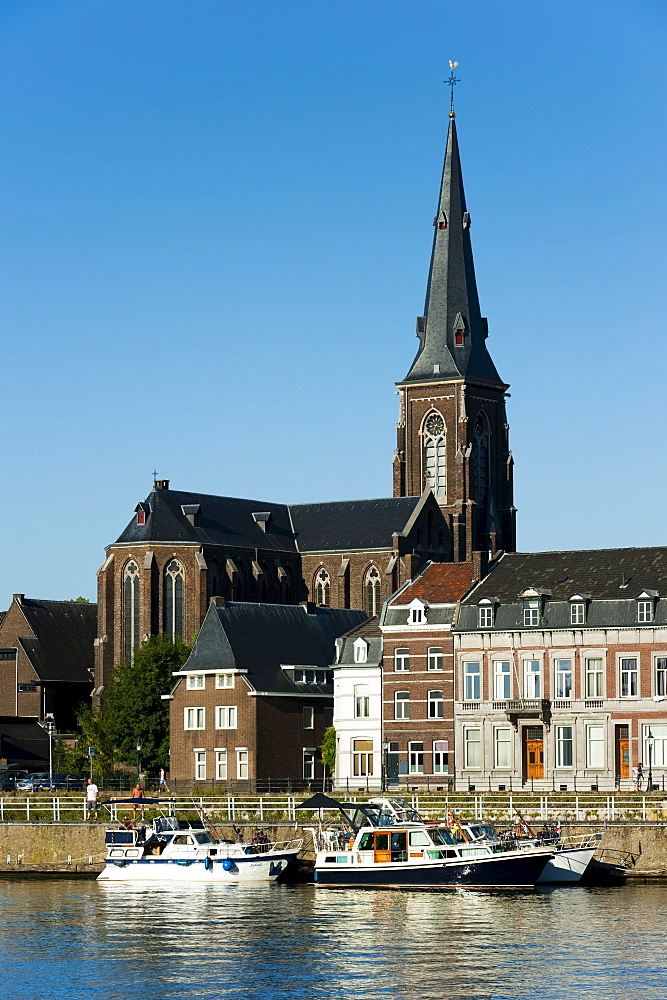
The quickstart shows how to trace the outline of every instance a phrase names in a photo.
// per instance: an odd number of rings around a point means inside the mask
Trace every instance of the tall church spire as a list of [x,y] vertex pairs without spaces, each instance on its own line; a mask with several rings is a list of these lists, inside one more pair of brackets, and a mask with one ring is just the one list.
[[425,305],[425,315],[417,319],[417,333],[420,339],[420,349],[404,382],[466,377],[501,384],[501,380],[486,347],[487,321],[481,317],[474,267],[470,231],[471,219],[466,207],[454,112],[450,113],[450,122],[437,211],[434,220],[434,235]]

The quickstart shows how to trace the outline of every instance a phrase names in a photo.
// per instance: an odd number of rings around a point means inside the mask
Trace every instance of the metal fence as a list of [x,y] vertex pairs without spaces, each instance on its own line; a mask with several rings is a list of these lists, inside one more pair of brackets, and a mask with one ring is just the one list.
[[[451,810],[457,817],[483,819],[497,823],[513,822],[516,809],[533,822],[593,823],[623,821],[667,821],[667,802],[660,793],[631,793],[531,794],[526,791],[514,793],[454,792],[442,795],[417,795],[405,796],[426,819],[445,819]],[[163,797],[158,812],[174,810],[179,815],[196,814],[203,810],[213,822],[226,823],[274,824],[295,823],[309,826],[315,813],[297,809],[304,796],[288,795],[268,796],[189,796]],[[86,804],[82,795],[55,796],[34,794],[23,797],[14,795],[0,796],[0,823],[81,823],[93,818],[102,823],[135,817],[133,805],[110,803],[100,804],[95,817],[87,817]],[[144,810],[146,819],[155,814],[157,808],[148,805],[135,811],[139,818]],[[346,801],[366,801],[369,796],[356,794],[344,797]]]

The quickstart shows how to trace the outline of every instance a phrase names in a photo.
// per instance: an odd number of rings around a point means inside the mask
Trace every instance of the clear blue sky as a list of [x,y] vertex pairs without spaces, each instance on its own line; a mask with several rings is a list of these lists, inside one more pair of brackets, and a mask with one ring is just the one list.
[[663,0],[540,3],[355,0],[228,3],[224,0],[1,0],[0,9],[2,436],[0,535],[0,609],[16,591],[43,598],[95,597],[95,574],[105,552],[150,489],[153,469],[179,489],[293,502],[389,495],[397,409],[394,382],[404,376],[416,351],[415,317],[423,308],[433,218],[447,123],[447,60],[458,59],[457,119],[483,315],[489,316],[491,353],[512,394],[509,406],[521,550],[665,544],[666,209],[667,130],[664,81],[667,11]]

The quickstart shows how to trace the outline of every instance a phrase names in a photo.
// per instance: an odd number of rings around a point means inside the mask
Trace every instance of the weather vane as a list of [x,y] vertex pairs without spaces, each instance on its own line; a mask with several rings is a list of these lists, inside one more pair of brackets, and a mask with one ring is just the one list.
[[450,86],[451,94],[450,115],[454,116],[454,88],[457,83],[461,82],[460,79],[456,78],[454,72],[455,68],[458,66],[458,62],[449,60],[450,71],[450,76],[444,82]]

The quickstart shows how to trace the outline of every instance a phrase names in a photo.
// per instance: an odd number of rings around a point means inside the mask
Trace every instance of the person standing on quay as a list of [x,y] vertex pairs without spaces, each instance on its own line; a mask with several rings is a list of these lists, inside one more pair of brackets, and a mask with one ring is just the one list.
[[94,812],[96,818],[97,818],[98,808],[98,797],[99,791],[98,786],[94,783],[92,778],[88,778],[86,789],[86,809],[88,818],[90,818]]
[[643,779],[643,766],[640,761],[634,769],[633,767],[632,777],[633,775],[633,791],[640,791]]

